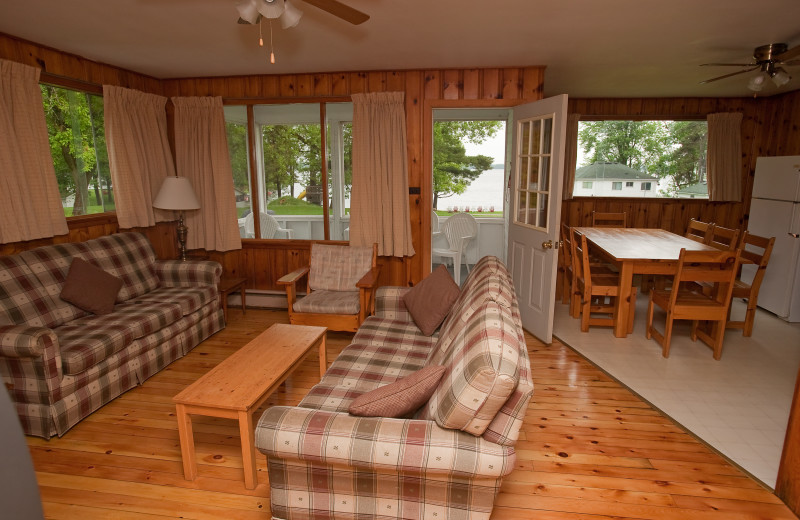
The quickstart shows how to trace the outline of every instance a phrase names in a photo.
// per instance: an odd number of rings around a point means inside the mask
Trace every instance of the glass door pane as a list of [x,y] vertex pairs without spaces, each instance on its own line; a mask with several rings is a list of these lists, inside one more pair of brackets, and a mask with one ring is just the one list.
[[515,223],[546,230],[548,226],[549,184],[551,177],[551,165],[552,133],[553,120],[552,116],[518,121],[518,136],[516,165],[519,169],[517,177],[519,181],[516,187],[517,193],[513,199],[517,205],[514,214]]

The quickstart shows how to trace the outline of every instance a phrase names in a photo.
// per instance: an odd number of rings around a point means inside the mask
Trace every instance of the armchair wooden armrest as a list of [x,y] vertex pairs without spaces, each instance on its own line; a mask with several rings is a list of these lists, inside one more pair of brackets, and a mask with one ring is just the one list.
[[359,289],[360,297],[359,323],[363,322],[367,316],[374,314],[375,308],[375,294],[378,282],[378,278],[380,271],[380,266],[373,266],[356,284]]
[[286,285],[294,284],[310,271],[310,266],[305,266],[285,275],[277,280],[277,284]]
[[358,281],[356,285],[359,289],[366,288],[372,288],[377,287],[379,272],[380,274],[380,265],[372,268]]

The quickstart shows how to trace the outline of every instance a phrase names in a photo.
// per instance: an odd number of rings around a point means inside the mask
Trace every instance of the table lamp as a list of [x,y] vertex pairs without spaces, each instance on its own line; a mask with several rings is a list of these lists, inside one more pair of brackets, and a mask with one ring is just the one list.
[[186,261],[186,240],[188,228],[184,225],[184,217],[183,212],[186,210],[195,210],[201,208],[190,181],[187,177],[173,176],[165,178],[157,195],[153,203],[153,207],[166,210],[180,211],[179,225],[177,231],[180,254],[180,260]]

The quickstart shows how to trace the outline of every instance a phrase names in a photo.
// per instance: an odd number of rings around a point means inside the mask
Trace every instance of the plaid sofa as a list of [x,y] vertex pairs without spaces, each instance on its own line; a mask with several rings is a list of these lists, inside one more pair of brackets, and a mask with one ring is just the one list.
[[[222,269],[216,261],[158,261],[146,237],[138,233],[120,233],[83,242],[51,245],[0,258],[0,373],[14,403],[25,433],[46,438],[64,433],[82,419],[119,395],[144,381],[224,326],[217,288]],[[113,313],[105,315],[90,314],[58,297],[74,257],[79,257],[122,279]]]
[[[413,322],[401,299],[407,288],[383,287],[378,290],[375,315],[366,320],[320,381],[296,407],[275,406],[265,410],[256,429],[256,447],[267,456],[273,519],[489,519],[502,478],[514,469],[515,445],[533,388],[528,354],[510,274],[496,257],[485,257],[477,263],[437,335],[425,337]],[[446,372],[428,403],[410,419],[353,417],[346,412],[351,401],[362,393],[393,382],[430,364],[446,366]]]

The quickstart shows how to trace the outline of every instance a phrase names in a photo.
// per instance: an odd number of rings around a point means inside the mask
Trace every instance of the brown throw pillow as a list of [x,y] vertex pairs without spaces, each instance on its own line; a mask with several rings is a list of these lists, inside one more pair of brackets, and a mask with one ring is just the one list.
[[102,269],[82,259],[75,257],[72,262],[60,295],[61,299],[74,305],[85,311],[99,315],[112,313],[117,295],[123,283],[121,279],[108,273]]
[[405,294],[402,299],[415,323],[426,336],[431,336],[444,320],[460,293],[460,289],[455,283],[444,265],[440,265],[436,270]]
[[350,414],[359,416],[400,418],[408,415],[415,411],[428,401],[445,371],[443,366],[433,365],[424,368],[391,384],[380,387],[359,396],[352,401],[348,410]]

